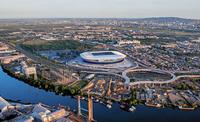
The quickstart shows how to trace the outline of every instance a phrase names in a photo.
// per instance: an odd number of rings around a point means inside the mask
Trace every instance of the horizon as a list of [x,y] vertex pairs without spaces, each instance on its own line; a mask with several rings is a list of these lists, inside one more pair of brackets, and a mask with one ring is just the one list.
[[48,121],[79,122],[105,122],[109,121],[120,122],[200,122],[200,15],[200,0],[0,0],[0,121],[24,122],[27,121],[33,122],[37,121],[44,122]]
[[134,20],[141,19],[154,19],[169,18],[181,19],[194,20],[198,20],[199,22],[200,18],[199,19],[193,18],[180,17],[172,16],[157,16],[153,17],[153,16],[151,17],[140,17],[136,18],[128,17],[117,17],[119,18],[115,17],[103,17],[105,18],[101,17],[96,18],[90,17],[45,17],[47,18],[43,17],[34,17],[30,18],[32,17],[28,18],[30,17],[18,18],[0,18],[0,20],[24,20],[39,19],[136,19]]
[[144,0],[140,1],[136,0],[78,0],[74,1],[70,0],[61,0],[57,1],[51,0],[14,0],[11,2],[7,0],[1,0],[0,9],[0,19],[25,18],[140,18],[163,17],[177,17],[181,18],[200,19],[199,11],[200,11],[199,4],[200,6],[200,1],[196,0],[178,0],[174,1],[166,0]]

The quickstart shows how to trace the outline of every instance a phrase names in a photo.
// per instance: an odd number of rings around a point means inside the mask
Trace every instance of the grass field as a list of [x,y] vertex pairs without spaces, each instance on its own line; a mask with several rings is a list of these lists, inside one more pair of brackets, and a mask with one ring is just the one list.
[[154,72],[146,71],[139,71],[137,72],[131,72],[127,74],[130,79],[134,82],[135,81],[163,81],[171,79],[171,76],[168,74],[163,74]]
[[175,73],[176,76],[187,75],[200,75],[200,72],[193,72],[189,73]]
[[77,81],[69,85],[71,88],[76,89],[76,91],[78,91],[85,87],[88,83],[89,82],[84,80],[80,80],[78,81]]
[[81,51],[88,50],[92,49],[92,46],[87,44],[80,43],[79,41],[71,40],[67,40],[53,41],[39,40],[36,40],[32,41],[27,41],[21,44],[20,44],[22,48],[27,49],[31,51],[36,51],[53,50],[67,50],[65,49],[72,50],[76,50]]

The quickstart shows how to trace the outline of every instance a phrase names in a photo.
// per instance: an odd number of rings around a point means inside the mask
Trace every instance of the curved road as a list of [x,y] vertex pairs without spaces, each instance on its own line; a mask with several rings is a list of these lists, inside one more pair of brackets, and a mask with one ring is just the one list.
[[[128,69],[121,73],[123,74],[121,75],[115,73],[103,72],[97,72],[89,71],[91,72],[85,71],[85,72],[89,73],[98,74],[102,74],[113,75],[123,78],[125,81],[125,85],[129,86],[127,85],[130,85],[131,86],[143,84],[166,84],[174,82],[179,79],[182,78],[187,78],[185,77],[192,78],[200,78],[200,75],[187,75],[177,76],[177,77],[172,73],[168,71],[166,71],[155,69],[135,69],[132,68]],[[131,71],[153,71],[153,72],[170,74],[173,77],[169,80],[163,81],[142,81],[132,82],[131,84],[130,79],[126,74]]]
[[[122,75],[116,74],[117,73],[101,72],[91,72],[91,73],[108,74],[118,76],[125,79],[125,83],[126,85],[130,85],[147,84],[167,84],[173,82],[175,82],[177,79],[185,77],[200,78],[200,75],[184,75],[176,77],[173,73],[169,71],[165,71],[156,69],[136,69],[132,67],[133,68],[130,68],[122,72]],[[130,79],[127,75],[128,72],[133,71],[139,71],[137,70],[150,71],[162,73],[166,73],[171,75],[172,77],[172,79],[165,81],[141,81],[130,83]],[[65,65],[60,64],[52,62],[53,61],[46,60],[40,57],[28,52],[23,49],[18,45],[15,46],[9,43],[6,43],[6,44],[15,49],[19,51],[37,62],[39,62],[46,65],[46,66],[50,67],[54,69],[54,68],[58,68],[62,69],[64,68],[65,70],[69,68]],[[183,71],[184,73],[186,72],[184,71]],[[198,69],[197,71],[199,71]],[[187,72],[188,74],[188,71]]]
[[131,86],[143,84],[166,84],[174,82],[180,78],[200,78],[200,75],[181,75],[183,76],[174,77],[176,78],[166,81],[141,81],[130,83]]
[[[179,79],[182,78],[187,78],[185,77],[192,78],[200,78],[200,75],[187,75],[177,76],[177,77],[172,73],[168,71],[166,71],[155,69],[129,69],[125,70],[122,74],[122,75],[125,80],[125,84],[129,85],[128,84],[131,86],[143,84],[166,84],[174,82]],[[173,77],[169,80],[163,81],[142,81],[132,82],[131,84],[130,79],[127,75],[128,72],[132,72],[130,71],[151,71],[159,73],[160,73],[164,74],[163,73],[169,74]]]
[[[172,73],[170,72],[157,69],[135,69],[131,68],[129,69],[128,69],[123,72],[122,71],[122,76],[123,76],[126,82],[124,83],[126,84],[130,84],[130,79],[127,75],[127,73],[137,71],[149,71],[163,74],[167,74],[171,75],[172,79],[171,79],[167,81],[161,81],[164,82],[170,82],[170,81],[175,79],[177,77]],[[142,82],[141,80],[140,82]],[[152,80],[151,82],[153,82]],[[158,80],[157,82],[159,82]]]

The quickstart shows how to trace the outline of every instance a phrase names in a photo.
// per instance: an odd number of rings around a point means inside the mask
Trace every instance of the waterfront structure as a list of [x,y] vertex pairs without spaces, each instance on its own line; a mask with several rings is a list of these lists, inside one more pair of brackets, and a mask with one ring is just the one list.
[[100,63],[104,64],[109,63],[115,63],[123,61],[126,57],[127,56],[119,52],[115,51],[94,51],[92,52],[85,52],[80,54],[81,58],[86,62],[95,63]]
[[8,108],[10,105],[6,100],[1,97],[0,98],[0,114],[5,111],[9,109]]
[[19,103],[17,104],[10,103],[0,96],[0,121],[7,120],[9,119],[9,121],[14,122],[65,122],[72,121],[74,122],[74,120],[83,121],[82,119],[78,118],[75,117],[71,112],[66,110],[63,108],[58,108],[58,109],[45,105],[41,103],[37,104],[34,105],[34,104],[27,105]]
[[[58,120],[65,117],[69,115],[69,112],[65,111],[65,109],[61,109],[59,110],[58,110],[49,114],[46,116],[47,122],[55,122],[53,121]],[[65,119],[65,121],[66,121],[66,120]]]
[[32,116],[37,120],[45,121],[46,117],[46,115],[51,113],[51,111],[44,107],[40,104],[37,105],[36,104],[32,111],[32,113],[33,111]]
[[27,78],[31,76],[29,75],[34,75],[34,79],[37,80],[36,66],[35,68],[34,66],[30,67],[28,66],[25,61],[23,61],[21,62],[22,68],[22,73],[24,73]]
[[94,121],[93,114],[93,103],[92,99],[90,95],[88,95],[88,122],[90,122]]
[[107,96],[110,97],[111,93],[111,87],[112,79],[111,79],[108,86]]
[[68,112],[63,109],[57,110],[54,112],[52,112],[48,109],[40,104],[39,104],[35,105],[35,106],[32,111],[33,112],[32,115],[35,119],[37,121],[48,122],[52,122],[56,120],[58,120],[67,116],[68,114],[69,116],[69,112]]
[[81,112],[81,105],[80,100],[80,96],[77,97],[78,105],[78,116],[82,115]]
[[81,104],[80,101],[81,99],[79,95],[77,97],[77,105],[78,103],[77,108],[77,114],[80,118],[80,116],[84,116],[81,111],[82,110],[87,111],[87,115],[88,113],[87,117],[87,121],[89,122],[93,122],[94,121],[93,114],[93,102],[90,94],[89,93],[88,91],[88,102],[87,100],[88,104],[87,102],[88,108],[88,110],[87,110],[83,108],[81,108]]
[[31,116],[26,115],[22,115],[18,117],[17,117],[12,120],[14,122],[34,122],[34,118]]

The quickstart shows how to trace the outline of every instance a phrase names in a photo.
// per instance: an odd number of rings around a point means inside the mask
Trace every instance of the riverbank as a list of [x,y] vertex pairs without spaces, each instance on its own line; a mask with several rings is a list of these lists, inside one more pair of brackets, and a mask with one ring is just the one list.
[[11,76],[12,77],[13,77],[30,85],[37,88],[46,90],[47,91],[55,92],[56,94],[60,94],[64,96],[67,95],[73,96],[79,94],[80,88],[78,88],[75,86],[71,87],[64,85],[58,85],[44,78],[39,75],[38,74],[38,78],[39,79],[35,80],[34,79],[30,77],[31,78],[27,78],[23,75],[16,74],[13,72],[11,70],[8,66],[4,65],[1,65],[2,68],[4,72]]
[[[161,108],[148,107],[143,105],[139,105],[135,107],[138,108],[132,113],[133,112],[128,112],[121,109],[120,108],[118,103],[113,103],[111,110],[99,103],[94,102],[94,119],[98,121],[99,122],[120,122],[124,121],[127,122],[131,121],[138,122],[161,122],[159,121],[166,122],[175,122],[173,121],[180,122],[185,122],[187,121],[198,122],[199,119],[200,109],[197,109],[193,111],[180,111],[179,109],[175,108],[176,109],[165,108],[159,109]],[[2,71],[2,68],[0,68],[0,93],[4,98],[12,100],[20,100],[21,102],[30,103],[43,103],[50,106],[60,106],[58,105],[68,106],[73,110],[77,109],[77,100],[69,96],[65,96],[57,95],[53,92],[47,91],[33,87],[27,84],[16,79],[11,77],[7,74]],[[81,100],[81,107],[83,108],[87,108],[87,103],[85,100]],[[121,116],[116,116],[119,115]]]
[[66,107],[54,107],[46,105],[42,103],[32,104],[28,104],[20,103],[16,101],[9,101],[5,99],[0,96],[0,102],[1,106],[0,111],[0,121],[11,121],[20,122],[18,121],[24,122],[45,121],[51,122],[55,121],[57,122],[61,120],[64,121],[83,122],[88,120],[85,120],[81,117],[77,116]]
[[[8,66],[4,65],[2,65],[2,68],[4,72],[8,74],[8,75],[17,79],[24,82],[24,83],[29,84],[29,85],[37,88],[46,90],[47,91],[53,92],[58,95],[67,96],[74,96],[79,95],[87,97],[87,94],[84,94],[80,93],[80,91],[81,87],[77,87],[73,85],[68,86],[62,85],[56,85],[52,82],[45,79],[40,76],[38,76],[38,80],[34,80],[33,78],[26,78],[25,76],[17,74],[15,74],[10,70]],[[145,105],[145,100],[141,100],[137,99],[136,95],[136,91],[132,90],[130,96],[132,96],[128,99],[121,99],[121,101],[117,101],[121,104],[129,104],[130,106]],[[169,104],[162,105],[158,103],[154,103],[152,100],[152,103],[148,103],[154,105],[156,108],[159,104],[160,107],[171,108],[176,108],[176,107],[180,108],[179,106],[174,106],[169,103]],[[109,101],[111,100],[106,98],[100,97],[95,98],[98,99],[101,101]],[[103,104],[111,106],[113,102],[118,102],[116,101],[112,101],[112,103],[103,102]],[[195,108],[193,107],[187,106],[191,108],[193,108],[189,110],[194,110],[197,106]],[[183,109],[179,109],[181,110]]]

